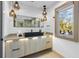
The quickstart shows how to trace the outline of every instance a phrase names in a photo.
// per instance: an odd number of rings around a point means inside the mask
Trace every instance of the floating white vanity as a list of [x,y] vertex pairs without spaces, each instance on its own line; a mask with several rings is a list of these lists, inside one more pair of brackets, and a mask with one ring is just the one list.
[[52,48],[52,35],[51,35],[48,33],[44,34],[46,35],[41,36],[29,37],[25,38],[24,36],[20,37],[17,37],[17,34],[9,34],[9,35],[5,37],[4,44],[5,44],[4,47],[5,48],[4,51],[5,56],[3,57],[8,58],[14,58],[26,56],[40,51],[47,49]]

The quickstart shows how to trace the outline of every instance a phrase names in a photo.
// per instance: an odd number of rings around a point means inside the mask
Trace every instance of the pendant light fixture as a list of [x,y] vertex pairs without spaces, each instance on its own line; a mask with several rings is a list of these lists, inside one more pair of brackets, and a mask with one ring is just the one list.
[[20,9],[20,7],[18,1],[16,1],[15,0],[14,5],[12,1],[13,6],[12,10],[9,12],[9,16],[11,16],[15,17],[16,15],[14,8],[15,9]]
[[20,9],[20,7],[18,1],[15,1],[14,5],[14,9]]
[[16,15],[14,10],[13,9],[9,12],[9,16],[11,16],[15,17]]
[[12,16],[13,18],[14,26],[15,28],[15,21],[16,15],[15,11],[17,10],[14,9],[20,9],[19,3],[16,1],[15,1],[14,5],[12,1],[12,8],[10,12],[9,11],[9,16]]
[[43,14],[43,19],[40,21],[44,22],[42,21],[47,21],[47,14],[46,9],[46,5],[43,5],[43,11],[42,16]]

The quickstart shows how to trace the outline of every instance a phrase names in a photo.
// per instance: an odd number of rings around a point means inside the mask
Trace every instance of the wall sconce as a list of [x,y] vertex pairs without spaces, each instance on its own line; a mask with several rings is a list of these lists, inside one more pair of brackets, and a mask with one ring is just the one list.
[[9,14],[9,16],[11,16],[15,17],[16,15],[14,10],[12,9]]
[[46,9],[46,5],[44,5],[43,8],[44,8],[43,11],[42,16],[43,14],[43,19],[40,21],[44,22],[42,21],[47,21],[47,14]]
[[16,9],[20,9],[19,3],[16,1],[15,0],[14,7]]

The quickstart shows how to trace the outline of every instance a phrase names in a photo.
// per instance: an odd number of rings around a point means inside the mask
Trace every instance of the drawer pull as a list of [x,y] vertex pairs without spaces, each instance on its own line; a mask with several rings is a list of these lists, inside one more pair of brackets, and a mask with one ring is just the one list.
[[47,43],[50,43],[50,41],[47,41]]
[[20,49],[21,48],[16,48],[18,49],[12,49],[12,51],[16,51]]

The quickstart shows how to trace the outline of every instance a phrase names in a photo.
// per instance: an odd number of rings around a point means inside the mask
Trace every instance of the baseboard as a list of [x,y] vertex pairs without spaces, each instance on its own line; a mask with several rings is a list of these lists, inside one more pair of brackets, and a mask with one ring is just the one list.
[[52,51],[58,54],[63,58],[66,58],[58,52],[54,50]]

